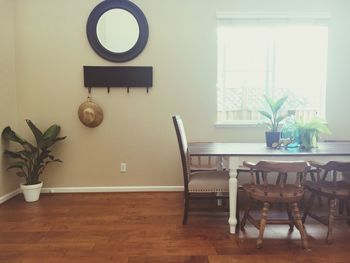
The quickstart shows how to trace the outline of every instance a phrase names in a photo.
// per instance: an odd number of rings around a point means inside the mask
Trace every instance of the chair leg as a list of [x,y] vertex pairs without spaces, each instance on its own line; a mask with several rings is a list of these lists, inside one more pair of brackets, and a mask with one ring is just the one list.
[[256,184],[260,184],[260,173],[258,172],[257,171],[255,175],[256,177]]
[[339,214],[342,215],[344,214],[344,209],[345,203],[344,205],[344,200],[339,200]]
[[183,221],[183,225],[186,225],[187,223],[188,214],[189,206],[189,198],[186,194],[184,200],[184,208]]
[[[318,202],[320,207],[321,206],[323,205],[321,196],[317,196]],[[311,172],[310,175],[312,181],[315,182],[316,182],[316,178],[313,172]]]
[[311,208],[313,204],[315,197],[315,193],[312,192],[311,196],[310,198],[306,204],[304,212],[302,218],[302,222],[304,225],[307,215],[308,215]]
[[250,198],[249,197],[245,210],[242,220],[240,224],[240,229],[243,231],[248,217],[252,206],[253,200]]
[[297,203],[295,202],[293,203],[292,204],[293,210],[295,217],[295,224],[299,231],[301,236],[302,241],[302,245],[304,249],[309,249],[308,245],[308,241],[305,229],[304,228],[301,218],[301,216],[299,208]]
[[237,221],[235,229],[235,234],[239,234],[240,224],[239,206],[239,193],[237,193],[236,209],[236,219]]
[[265,228],[265,227],[267,220],[267,215],[269,210],[270,204],[268,202],[264,202],[264,205],[262,209],[262,214],[260,222],[259,236],[258,237],[257,244],[257,248],[261,248],[262,246],[263,236]]
[[274,184],[279,185],[280,184],[281,178],[281,174],[279,174],[276,180],[276,183]]
[[291,209],[290,204],[286,204],[287,211],[288,217],[290,221],[289,225],[290,227],[289,232],[293,232],[294,228],[294,220]]
[[327,241],[328,244],[332,244],[333,240],[332,230],[333,230],[334,219],[336,208],[336,199],[334,198],[330,200],[329,216],[328,223]]
[[[346,205],[346,209],[347,217],[350,217],[350,200],[347,200],[345,201]],[[350,227],[350,219],[349,220],[348,218],[347,223]]]

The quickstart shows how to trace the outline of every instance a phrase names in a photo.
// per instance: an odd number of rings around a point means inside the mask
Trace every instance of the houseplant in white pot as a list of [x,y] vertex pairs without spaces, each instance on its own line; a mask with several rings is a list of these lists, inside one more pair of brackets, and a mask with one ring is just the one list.
[[266,143],[267,147],[272,147],[273,143],[277,143],[278,145],[281,134],[279,130],[279,127],[282,121],[287,117],[288,117],[288,113],[281,113],[280,111],[282,107],[286,101],[288,97],[288,96],[283,97],[276,100],[275,100],[270,97],[266,95],[264,97],[269,107],[270,112],[261,110],[258,112],[269,120],[265,123],[269,129],[270,130],[265,133],[266,139]]
[[16,169],[16,173],[19,177],[23,177],[26,181],[20,185],[23,192],[26,201],[29,202],[37,201],[39,199],[42,183],[39,179],[39,177],[43,172],[47,165],[52,162],[62,162],[61,160],[56,158],[52,155],[51,148],[56,142],[64,139],[67,137],[58,137],[61,127],[55,124],[51,126],[44,132],[35,126],[31,120],[25,120],[31,130],[35,138],[36,144],[33,144],[16,134],[9,126],[4,129],[1,136],[6,140],[14,142],[20,145],[22,149],[21,150],[13,151],[6,149],[4,154],[15,160],[13,162],[7,169]]

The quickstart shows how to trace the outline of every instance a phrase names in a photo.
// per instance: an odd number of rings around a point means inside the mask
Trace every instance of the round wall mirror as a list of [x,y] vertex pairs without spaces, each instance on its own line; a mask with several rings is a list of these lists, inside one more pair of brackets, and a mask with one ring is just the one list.
[[128,61],[136,57],[145,48],[148,38],[148,23],[142,11],[133,3],[127,0],[105,0],[95,7],[88,18],[87,25],[87,36],[91,46],[97,54],[106,59],[115,62],[121,62]]

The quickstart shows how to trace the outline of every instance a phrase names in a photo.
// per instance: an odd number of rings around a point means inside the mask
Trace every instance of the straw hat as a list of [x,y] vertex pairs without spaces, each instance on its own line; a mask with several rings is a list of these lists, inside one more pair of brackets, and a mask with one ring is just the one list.
[[102,122],[103,118],[103,112],[100,106],[94,102],[92,101],[90,97],[88,97],[86,102],[82,103],[79,107],[78,111],[78,115],[80,120],[85,126],[93,128],[93,127],[97,127]]

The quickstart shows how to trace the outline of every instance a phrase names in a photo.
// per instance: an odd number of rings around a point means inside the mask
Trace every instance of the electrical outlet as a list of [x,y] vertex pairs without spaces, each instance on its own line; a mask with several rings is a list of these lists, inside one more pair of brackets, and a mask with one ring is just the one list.
[[126,172],[127,170],[127,164],[125,163],[120,163],[120,172]]

